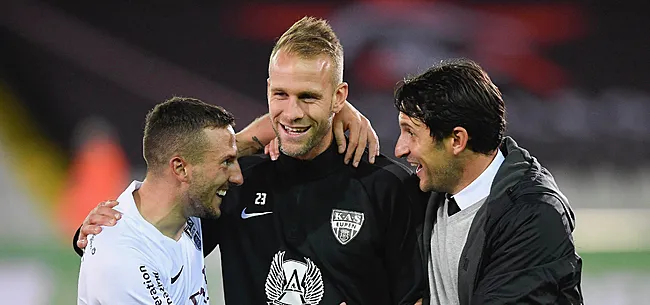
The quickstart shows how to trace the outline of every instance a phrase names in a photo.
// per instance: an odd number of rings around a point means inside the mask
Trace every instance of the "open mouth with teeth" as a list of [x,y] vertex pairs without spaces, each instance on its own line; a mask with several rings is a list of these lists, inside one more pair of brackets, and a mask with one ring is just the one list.
[[227,193],[227,189],[219,189],[218,191],[217,189],[216,196],[217,196],[221,198],[224,198],[225,197]]
[[309,130],[311,126],[303,127],[298,127],[294,126],[294,127],[287,126],[283,124],[280,124],[283,129],[287,134],[292,135],[301,135],[305,133]]
[[410,162],[410,165],[416,168],[415,169],[416,174],[420,172],[422,169],[422,165],[418,163],[412,162]]

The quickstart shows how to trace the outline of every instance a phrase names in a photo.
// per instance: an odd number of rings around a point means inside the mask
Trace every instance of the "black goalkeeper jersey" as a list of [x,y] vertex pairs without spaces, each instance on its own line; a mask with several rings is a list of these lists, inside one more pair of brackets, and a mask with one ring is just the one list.
[[227,305],[252,304],[309,304],[338,305],[344,301],[351,305],[414,304],[423,294],[426,287],[416,236],[416,229],[421,223],[424,207],[421,202],[417,181],[403,166],[383,156],[377,157],[375,164],[362,161],[358,168],[343,164],[343,155],[338,154],[336,144],[310,162],[281,155],[277,161],[271,161],[266,155],[240,158],[244,180],[244,185],[231,188],[221,206],[222,214],[219,220],[202,220],[206,254],[220,244],[225,298]]

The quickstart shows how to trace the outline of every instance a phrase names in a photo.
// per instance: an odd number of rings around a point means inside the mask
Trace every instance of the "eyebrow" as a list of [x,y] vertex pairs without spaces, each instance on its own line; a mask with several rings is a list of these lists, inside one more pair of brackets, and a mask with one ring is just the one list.
[[236,154],[226,154],[228,155],[224,155],[222,158],[223,161],[231,159],[235,159],[237,158]]
[[413,127],[409,124],[405,122],[401,122],[400,121],[399,126],[403,127],[407,127],[411,128]]

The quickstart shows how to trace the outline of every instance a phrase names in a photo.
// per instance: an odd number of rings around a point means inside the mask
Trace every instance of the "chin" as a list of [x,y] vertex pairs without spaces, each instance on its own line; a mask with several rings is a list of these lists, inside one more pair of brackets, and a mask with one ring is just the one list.
[[207,210],[207,209],[203,211],[199,217],[199,218],[206,219],[216,219],[220,217],[221,213],[220,209],[216,208],[218,209],[211,209]]
[[305,154],[305,145],[301,144],[295,144],[291,143],[293,144],[285,144],[281,145],[280,150],[286,155],[292,157],[297,157]]
[[434,187],[429,183],[426,181],[421,179],[419,185],[420,190],[423,192],[429,192],[434,191]]

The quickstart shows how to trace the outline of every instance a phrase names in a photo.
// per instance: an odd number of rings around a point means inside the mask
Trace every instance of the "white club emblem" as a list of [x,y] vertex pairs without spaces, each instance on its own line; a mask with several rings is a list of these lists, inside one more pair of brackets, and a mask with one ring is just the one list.
[[318,305],[323,297],[324,291],[324,286],[321,273],[317,266],[308,258],[305,258],[307,264],[293,260],[284,260],[285,251],[280,251],[274,255],[266,281],[265,288],[266,295],[269,300],[266,304],[281,305]]
[[341,244],[345,245],[357,236],[363,224],[364,220],[364,214],[360,212],[349,211],[343,210],[333,209],[331,216],[331,224],[333,232],[335,237]]

